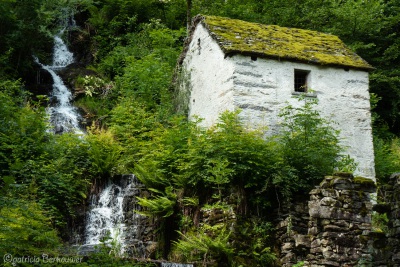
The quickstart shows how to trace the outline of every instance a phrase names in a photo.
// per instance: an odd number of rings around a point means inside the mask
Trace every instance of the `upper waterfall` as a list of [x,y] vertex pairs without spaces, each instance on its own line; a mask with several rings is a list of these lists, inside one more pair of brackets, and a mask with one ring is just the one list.
[[54,133],[74,132],[80,134],[83,133],[79,126],[80,116],[76,108],[72,104],[72,94],[68,88],[66,87],[61,78],[57,73],[58,70],[61,70],[74,62],[74,58],[73,53],[71,53],[62,38],[65,28],[54,36],[54,42],[52,64],[48,65],[41,64],[36,57],[35,60],[41,67],[50,73],[53,79],[53,90],[51,94],[49,107],[46,109]]
[[53,58],[53,63],[51,67],[54,68],[63,68],[74,62],[74,58],[73,53],[71,53],[68,49],[68,48],[62,39],[61,36],[64,31],[63,29],[59,34],[55,35],[54,39]]

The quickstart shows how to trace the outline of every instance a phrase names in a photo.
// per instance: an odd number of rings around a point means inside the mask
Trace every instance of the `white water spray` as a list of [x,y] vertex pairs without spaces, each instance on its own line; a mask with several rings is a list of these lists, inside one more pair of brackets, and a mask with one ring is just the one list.
[[47,65],[41,64],[35,56],[35,60],[42,68],[50,73],[53,79],[53,90],[51,94],[51,102],[55,102],[45,110],[49,116],[51,125],[53,126],[54,133],[73,132],[78,134],[82,134],[79,125],[79,114],[76,109],[71,103],[72,95],[68,88],[66,87],[61,78],[56,72],[66,67],[75,61],[72,53],[68,49],[61,37],[64,31],[63,28],[54,38],[54,44],[52,65]]
[[134,175],[125,175],[116,183],[109,182],[98,195],[93,194],[90,199],[89,210],[86,217],[85,228],[85,242],[81,248],[82,254],[93,251],[95,246],[102,244],[107,245],[113,249],[114,253],[121,255],[125,253],[141,257],[145,257],[145,246],[140,239],[141,224],[140,220],[142,216],[133,211],[139,207],[132,206],[132,202],[139,193],[139,189],[140,185],[137,179]]
[[97,198],[96,194],[91,196],[91,202],[89,208],[90,210],[87,218],[86,227],[86,232],[85,241],[86,245],[100,245],[102,242],[107,243],[112,239],[119,245],[121,245],[121,237],[123,236],[125,228],[123,209],[123,200],[124,196],[129,189],[129,187],[123,189],[116,184],[110,183],[104,189]]
[[195,265],[191,264],[187,264],[177,263],[163,262],[162,264],[161,262],[161,267],[192,267]]

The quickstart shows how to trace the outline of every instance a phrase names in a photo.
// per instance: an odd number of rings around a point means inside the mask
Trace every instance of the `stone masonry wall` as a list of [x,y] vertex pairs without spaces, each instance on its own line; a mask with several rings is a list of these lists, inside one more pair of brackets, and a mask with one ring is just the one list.
[[319,188],[315,189],[310,192],[309,210],[310,217],[308,233],[311,239],[310,253],[307,257],[306,266],[354,266],[361,264],[368,265],[372,260],[370,245],[371,218],[372,204],[370,197],[370,193],[374,193],[376,189],[374,183],[370,180],[362,178],[355,178],[350,175],[341,175],[328,177],[320,184]]
[[[374,193],[376,189],[374,182],[369,179],[354,177],[349,174],[341,173],[333,176],[326,177],[319,186],[310,192],[310,200],[307,207],[299,203],[291,204],[293,210],[289,216],[278,224],[278,238],[281,242],[281,262],[283,267],[287,267],[303,261],[304,266],[317,267],[371,266],[373,260],[371,251],[372,243],[370,233],[372,228],[371,223],[372,204],[369,193]],[[284,226],[288,229],[285,233],[281,230]],[[307,228],[305,231],[305,222],[307,222]]]
[[308,235],[308,223],[309,219],[308,206],[308,201],[303,199],[296,199],[288,208],[284,207],[279,217],[282,218],[277,225],[276,230],[277,241],[278,241],[280,248],[280,262],[282,263],[282,267],[288,267],[292,266],[298,262],[304,261],[309,253],[311,240]]

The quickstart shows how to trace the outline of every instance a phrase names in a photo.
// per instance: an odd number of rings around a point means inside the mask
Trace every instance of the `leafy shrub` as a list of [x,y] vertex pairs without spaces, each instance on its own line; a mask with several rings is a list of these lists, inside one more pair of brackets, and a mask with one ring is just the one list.
[[89,145],[77,135],[66,133],[62,135],[54,135],[46,147],[46,155],[40,160],[33,162],[30,170],[35,174],[35,182],[38,187],[37,194],[39,198],[39,202],[48,212],[53,219],[53,224],[59,228],[65,227],[66,221],[75,215],[75,207],[83,203],[86,198],[91,176],[90,170],[92,167],[88,153]]
[[144,211],[137,211],[138,213],[149,216],[156,216],[167,217],[171,216],[174,212],[174,207],[176,204],[177,195],[172,192],[172,188],[166,188],[165,193],[154,189],[152,191],[162,195],[151,199],[149,199],[138,197],[136,198],[139,200],[138,204],[145,208]]
[[124,75],[123,75],[117,79],[117,87],[120,93],[124,96],[133,97],[142,101],[149,107],[154,107],[162,103],[169,104],[162,99],[168,94],[167,90],[170,82],[173,69],[172,67],[161,60],[160,58],[153,54],[152,54],[138,60],[133,58],[127,59],[125,71]]
[[321,117],[319,113],[314,107],[318,101],[314,99],[300,98],[299,101],[305,101],[300,107],[296,107],[289,105],[283,109],[280,115],[283,119],[281,132],[278,137],[283,155],[283,164],[282,171],[276,175],[274,182],[280,189],[284,195],[288,195],[301,189],[307,191],[315,184],[319,182],[325,175],[333,173],[343,148],[339,144],[340,141],[338,136],[339,132],[330,125],[333,123]]
[[[142,181],[150,188],[156,186],[156,189],[162,191],[170,185],[175,189],[183,188],[188,192],[197,192],[204,195],[200,199],[210,197],[216,193],[221,196],[226,196],[229,188],[223,185],[230,184],[244,188],[250,192],[258,191],[271,176],[275,168],[275,164],[279,157],[279,153],[276,149],[276,143],[272,141],[268,142],[264,138],[262,132],[245,130],[241,125],[236,113],[224,113],[221,117],[221,121],[215,128],[205,129],[198,127],[196,123],[179,120],[171,121],[172,125],[160,133],[159,137],[154,139],[151,145],[143,146],[147,154],[143,153],[143,157],[139,162],[140,169],[135,172]],[[143,168],[148,168],[143,176]],[[250,200],[254,196],[249,196]]]
[[38,204],[33,201],[28,201],[21,199],[5,197],[0,196],[0,202],[1,206],[0,211],[0,253],[4,256],[7,252],[15,256],[40,255],[44,252],[49,253],[56,253],[61,244],[56,231],[51,226],[50,220],[47,214]]
[[223,224],[212,225],[204,224],[192,232],[186,234],[180,233],[181,239],[175,243],[175,249],[176,257],[182,257],[183,259],[178,260],[193,261],[201,261],[205,262],[214,260],[225,265],[222,266],[231,266],[232,258],[234,254],[234,250],[228,241],[230,237],[231,233]]
[[118,160],[120,159],[123,149],[120,144],[116,141],[114,136],[111,131],[97,128],[96,126],[92,126],[89,130],[85,138],[89,145],[88,155],[91,163],[92,164],[91,169],[93,176],[106,179],[113,176],[116,172],[118,164]]
[[79,93],[82,92],[87,96],[91,97],[94,95],[98,95],[102,97],[104,97],[108,95],[109,91],[113,88],[113,84],[112,83],[108,83],[101,78],[96,76],[86,75],[83,77],[79,77],[76,79],[75,86],[75,91]]
[[385,140],[378,137],[374,137],[375,166],[377,181],[382,184],[388,182],[390,175],[400,170],[400,142],[398,138],[395,138],[391,140]]
[[240,220],[235,230],[233,242],[234,242],[237,252],[233,260],[240,266],[258,266],[263,267],[272,266],[277,259],[271,248],[268,244],[272,243],[270,239],[270,236],[274,229],[272,223],[256,217],[253,217],[245,220]]
[[389,219],[386,213],[381,214],[376,212],[373,212],[372,215],[372,228],[374,231],[383,232],[387,234],[389,233]]

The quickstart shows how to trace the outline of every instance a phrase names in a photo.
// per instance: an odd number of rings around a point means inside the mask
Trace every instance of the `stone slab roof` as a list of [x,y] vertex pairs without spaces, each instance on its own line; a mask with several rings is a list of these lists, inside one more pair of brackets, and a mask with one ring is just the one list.
[[210,34],[217,42],[226,56],[234,54],[252,55],[267,58],[272,58],[280,60],[287,60],[322,65],[326,65],[359,69],[370,71],[374,68],[352,51],[336,36],[315,31],[292,28],[282,27],[274,25],[266,25],[222,17],[197,15],[194,19],[193,31],[198,23],[203,24]]

